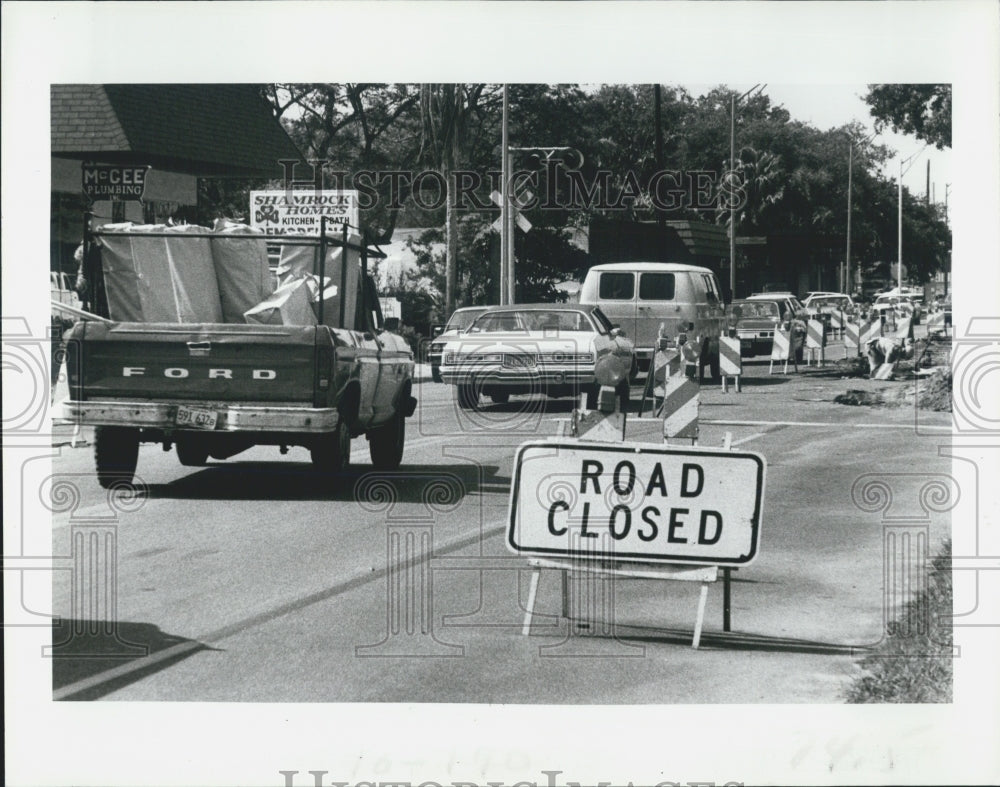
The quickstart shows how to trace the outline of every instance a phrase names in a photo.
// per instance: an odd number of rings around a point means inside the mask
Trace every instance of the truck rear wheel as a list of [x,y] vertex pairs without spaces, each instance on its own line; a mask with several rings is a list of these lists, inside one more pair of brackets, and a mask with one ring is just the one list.
[[311,461],[317,469],[326,472],[340,472],[349,464],[350,456],[351,437],[346,419],[340,418],[335,431],[318,437],[310,448]]
[[197,439],[197,437],[188,437],[179,435],[175,442],[175,447],[179,461],[184,466],[204,466],[207,462],[209,454],[209,450],[205,442]]
[[99,484],[104,488],[109,488],[116,483],[132,484],[137,465],[139,442],[139,432],[136,428],[111,426],[98,426],[95,430],[95,463]]
[[401,411],[397,411],[389,422],[369,432],[369,450],[373,466],[379,470],[393,470],[399,467],[403,455],[405,439],[405,417]]

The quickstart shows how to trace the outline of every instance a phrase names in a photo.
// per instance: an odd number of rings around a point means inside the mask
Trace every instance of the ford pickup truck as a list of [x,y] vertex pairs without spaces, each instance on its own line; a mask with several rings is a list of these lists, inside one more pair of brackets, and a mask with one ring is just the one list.
[[[375,468],[392,470],[402,462],[406,417],[413,415],[417,401],[412,395],[413,353],[404,338],[385,329],[374,284],[366,271],[368,255],[381,253],[344,236],[296,237],[288,243],[319,249],[321,289],[290,281],[275,290],[268,274],[263,236],[253,237],[248,227],[237,242],[252,243],[264,267],[250,278],[261,281],[265,304],[281,295],[282,287],[314,293],[303,318],[239,323],[234,320],[194,320],[188,301],[177,320],[116,319],[116,311],[127,314],[131,304],[121,293],[132,281],[147,282],[162,274],[155,263],[140,257],[141,244],[133,240],[135,277],[121,279],[122,266],[109,251],[128,235],[148,244],[161,237],[176,245],[199,239],[217,243],[218,232],[187,230],[179,240],[158,228],[102,229],[84,241],[106,247],[102,265],[97,253],[88,278],[105,278],[106,303],[89,302],[89,318],[82,319],[66,334],[69,394],[62,416],[82,425],[96,427],[94,448],[97,476],[102,487],[133,482],[141,443],[161,443],[166,451],[173,447],[182,465],[195,466],[227,458],[256,445],[304,446],[318,470],[336,474],[349,463],[352,438],[366,436]],[[191,304],[212,288],[210,267],[203,266],[204,279],[188,283]],[[160,315],[145,303],[150,293],[140,289],[131,307]],[[219,270],[216,280],[226,312],[226,272]],[[236,291],[246,297],[248,276],[237,276]],[[326,299],[333,290],[353,297]],[[325,267],[332,253],[341,263]],[[181,287],[173,270],[175,296]],[[177,262],[177,248],[165,258]],[[338,267],[339,276],[325,276]]]

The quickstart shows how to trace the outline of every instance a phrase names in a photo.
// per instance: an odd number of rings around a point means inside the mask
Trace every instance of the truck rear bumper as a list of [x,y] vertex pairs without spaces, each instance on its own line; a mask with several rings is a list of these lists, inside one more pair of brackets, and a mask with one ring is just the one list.
[[181,405],[214,411],[218,416],[214,432],[292,432],[321,433],[333,431],[337,427],[339,415],[337,409],[271,405],[241,405],[176,402],[171,403],[100,400],[77,401],[65,400],[62,404],[63,419],[89,426],[130,426],[140,428],[177,429],[177,409]]

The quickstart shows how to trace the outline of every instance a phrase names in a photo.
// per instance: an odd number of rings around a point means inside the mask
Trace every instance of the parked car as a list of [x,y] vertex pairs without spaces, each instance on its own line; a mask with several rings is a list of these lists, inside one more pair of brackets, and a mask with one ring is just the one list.
[[803,344],[806,331],[806,322],[801,318],[804,308],[795,296],[766,293],[753,295],[745,299],[737,299],[728,307],[730,328],[735,328],[737,336],[740,338],[741,356],[750,357],[761,355],[770,355],[772,349],[774,333],[779,326],[786,323],[790,324],[796,348],[795,353],[796,360],[801,361],[803,356]]
[[474,306],[456,309],[452,314],[446,324],[433,326],[432,331],[433,337],[428,349],[428,361],[430,363],[433,382],[442,382],[440,371],[441,355],[443,348],[451,338],[466,328],[490,307],[486,306]]
[[806,319],[817,319],[824,323],[825,331],[831,331],[831,313],[836,312],[854,312],[855,305],[851,296],[844,293],[819,292],[808,295],[803,302],[804,311],[801,316]]
[[479,406],[481,394],[490,397],[494,403],[506,403],[513,394],[542,393],[554,397],[587,393],[587,408],[594,409],[598,390],[603,385],[615,387],[625,400],[628,396],[628,375],[634,359],[634,346],[598,307],[555,304],[529,304],[491,308],[475,320],[468,329],[450,337],[443,349],[440,374],[444,382],[458,386],[458,402],[462,409],[474,409]]
[[595,265],[588,272],[580,292],[580,303],[597,305],[608,318],[633,340],[638,368],[647,368],[655,352],[660,326],[664,327],[669,344],[676,345],[679,334],[703,337],[700,368],[708,365],[714,378],[719,378],[719,339],[724,325],[725,312],[716,275],[709,269],[682,263],[644,262],[624,262]]
[[923,311],[921,300],[911,294],[885,293],[877,297],[872,307],[880,316],[886,316],[891,313],[898,317],[912,317],[918,320]]

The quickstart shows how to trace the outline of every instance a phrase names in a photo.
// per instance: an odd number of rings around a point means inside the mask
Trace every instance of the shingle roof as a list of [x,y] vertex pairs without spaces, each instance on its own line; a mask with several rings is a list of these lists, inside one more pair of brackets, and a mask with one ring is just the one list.
[[107,85],[53,85],[51,89],[51,133],[52,155],[88,158],[99,153],[102,160],[118,160],[164,166],[190,173],[277,177],[283,174],[278,160],[303,158],[254,84],[111,84]]

